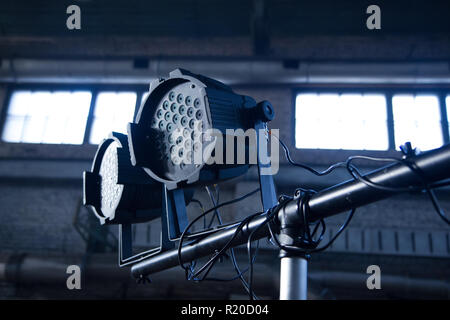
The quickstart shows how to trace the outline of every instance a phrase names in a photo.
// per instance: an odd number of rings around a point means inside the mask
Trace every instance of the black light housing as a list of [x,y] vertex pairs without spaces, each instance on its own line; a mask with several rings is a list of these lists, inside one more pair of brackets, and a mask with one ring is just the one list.
[[100,143],[93,162],[91,172],[86,171],[83,175],[83,195],[84,205],[91,207],[93,212],[100,221],[101,224],[120,224],[146,222],[161,216],[162,198],[162,184],[149,176],[139,167],[132,166],[129,153],[127,135],[114,132]]
[[[228,128],[234,130],[239,129],[246,130],[254,127],[257,121],[267,122],[273,119],[274,113],[272,106],[267,101],[257,104],[253,98],[247,96],[234,93],[231,88],[216,80],[181,69],[177,69],[171,72],[168,79],[155,80],[150,86],[150,92],[145,102],[141,106],[134,123],[129,123],[128,130],[131,160],[132,164],[143,168],[149,176],[165,184],[169,190],[198,183],[208,184],[242,175],[248,170],[248,164],[216,164],[207,165],[206,160],[213,155],[216,140],[208,134],[208,130],[219,130],[224,136]],[[195,156],[201,155],[200,160]]]
[[[165,185],[153,179],[142,169],[131,164],[127,135],[113,132],[104,140],[100,144],[94,159],[91,172],[83,172],[83,193],[84,205],[90,207],[102,224],[119,224],[119,265],[123,266],[133,263],[145,256],[156,254],[166,248],[173,247],[170,235],[179,233],[179,229],[174,229],[173,207],[180,216],[186,217],[186,207],[193,195],[193,190],[189,189],[183,190],[176,190],[168,197]],[[134,254],[132,242],[132,224],[147,222],[159,218],[161,219],[161,246]],[[177,227],[184,226],[188,222],[178,219]]]

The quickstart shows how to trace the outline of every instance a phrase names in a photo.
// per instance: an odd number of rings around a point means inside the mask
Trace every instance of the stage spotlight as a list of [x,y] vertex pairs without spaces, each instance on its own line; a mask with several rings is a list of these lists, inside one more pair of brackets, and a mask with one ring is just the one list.
[[[270,103],[266,101],[258,103],[252,98],[234,93],[231,88],[216,80],[181,69],[177,69],[171,72],[168,79],[155,80],[150,85],[150,90],[146,100],[140,107],[134,123],[128,125],[128,137],[132,165],[142,167],[149,176],[165,185],[163,196],[163,203],[174,203],[173,209],[166,207],[169,226],[169,240],[177,240],[187,224],[182,190],[187,187],[209,185],[243,175],[251,164],[258,166],[262,205],[265,211],[273,207],[277,202],[272,175],[267,173],[271,167],[268,155],[268,137],[267,122],[273,119],[274,111]],[[227,161],[217,161],[219,153],[226,156]],[[254,133],[254,139],[245,139],[247,132]],[[224,138],[233,141],[232,145],[223,142]],[[239,154],[238,150],[245,150]]]
[[[149,95],[139,110],[135,123],[130,123],[128,129],[131,158],[134,165],[142,167],[151,177],[165,184],[169,190],[189,185],[202,183],[207,184],[239,176],[245,173],[249,166],[250,162],[227,161],[226,165],[221,161],[209,164],[210,160],[218,152],[226,155],[226,143],[218,146],[216,132],[225,136],[233,135],[236,130],[243,132],[250,128],[257,129],[265,129],[265,123],[273,119],[275,113],[270,103],[266,101],[257,104],[253,98],[234,93],[231,88],[220,82],[204,76],[194,74],[186,70],[178,69],[170,73],[170,77],[165,80],[157,80],[151,83]],[[246,141],[246,152],[249,153],[249,145]],[[245,158],[249,158],[248,153]]]
[[[119,224],[119,265],[122,266],[133,263],[145,256],[153,255],[165,249],[173,248],[173,244],[170,240],[169,234],[179,233],[179,229],[187,225],[186,213],[186,207],[193,195],[193,189],[175,190],[171,196],[167,196],[165,186],[160,182],[153,179],[140,168],[131,165],[127,135],[113,132],[99,146],[93,162],[91,172],[83,172],[83,193],[84,205],[89,207],[99,220],[101,224]],[[161,218],[161,243],[158,247],[133,255],[132,236],[132,224],[151,221],[157,218]],[[172,214],[175,210],[179,216],[175,229]]]
[[162,186],[160,182],[156,181],[150,177],[140,168],[131,165],[128,147],[128,140],[126,135],[113,132],[110,136],[101,142],[95,156],[92,167],[91,172],[84,172],[83,179],[83,197],[85,206],[89,206],[100,221],[101,224],[114,224],[135,223],[148,221],[160,217],[162,204],[161,201]]

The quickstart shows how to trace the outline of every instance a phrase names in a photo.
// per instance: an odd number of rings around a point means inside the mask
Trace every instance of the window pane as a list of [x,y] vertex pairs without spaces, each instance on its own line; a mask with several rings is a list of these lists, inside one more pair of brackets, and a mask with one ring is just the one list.
[[[68,101],[64,100],[66,104],[65,108],[66,108],[69,115],[66,121],[66,129],[64,133],[63,142],[68,144],[81,143],[83,142],[86,126],[87,118],[89,111],[91,100],[91,93],[83,93],[79,92],[75,94],[72,94],[72,98]],[[60,102],[63,104],[63,101]]]
[[81,144],[83,140],[91,98],[91,93],[87,91],[32,91],[18,90],[12,93],[9,105],[2,137],[3,141],[10,142],[39,143],[58,143]]
[[95,106],[94,115],[91,132],[90,139],[89,138],[90,143],[97,144],[107,137],[109,133],[113,131],[122,133],[126,133],[127,123],[132,122],[136,104],[137,94],[134,92],[102,92],[98,94]]
[[46,124],[46,117],[37,115],[32,117],[28,117],[25,121],[22,136],[21,142],[34,143],[38,143],[42,142],[43,138],[44,129]]
[[380,94],[357,94],[309,93],[296,95],[296,112],[295,116],[296,126],[295,140],[297,148],[338,149],[351,149],[388,150],[387,116],[385,96]]
[[443,145],[443,139],[441,125],[441,119],[439,107],[439,102],[437,96],[433,95],[423,95],[399,94],[394,96],[392,102],[393,106],[394,124],[395,140],[397,150],[403,144],[408,141],[412,142],[413,147],[417,147],[421,150],[429,150]]
[[28,108],[32,105],[32,95],[31,91],[17,91],[12,94],[8,110],[8,114],[13,115],[22,116],[26,116],[28,112]]
[[3,135],[3,140],[7,142],[20,142],[21,140],[23,130],[24,118],[23,116],[8,115],[6,121],[4,128]]

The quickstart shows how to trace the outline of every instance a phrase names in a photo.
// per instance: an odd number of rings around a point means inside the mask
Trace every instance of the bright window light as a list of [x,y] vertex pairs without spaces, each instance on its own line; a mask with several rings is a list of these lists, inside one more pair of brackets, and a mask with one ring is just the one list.
[[82,144],[91,100],[91,93],[87,91],[35,91],[17,90],[12,93],[7,113],[2,136],[3,141],[8,142],[21,143]]
[[297,95],[296,100],[295,125],[295,143],[297,148],[325,149],[372,150],[388,150],[387,112],[385,95],[379,94],[358,94],[306,93]]
[[93,144],[97,144],[107,137],[109,133],[113,131],[121,133],[126,133],[126,129],[127,123],[132,122],[136,104],[137,94],[134,92],[100,92],[97,96],[94,112],[94,117],[89,142]]
[[421,150],[428,150],[439,147],[443,144],[443,137],[442,133],[441,120],[438,97],[434,95],[425,95],[399,94],[393,96],[392,104],[393,104],[394,125],[395,141],[397,150],[403,144],[408,141],[412,143],[413,147],[417,147]]

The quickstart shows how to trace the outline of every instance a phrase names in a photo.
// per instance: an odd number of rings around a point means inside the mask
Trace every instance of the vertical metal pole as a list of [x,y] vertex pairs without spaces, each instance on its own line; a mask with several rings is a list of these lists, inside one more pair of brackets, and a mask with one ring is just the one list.
[[305,258],[296,256],[286,256],[281,258],[280,267],[280,300],[307,300],[307,261]]

